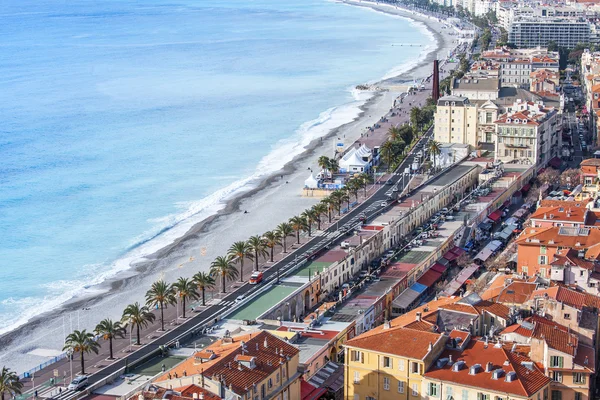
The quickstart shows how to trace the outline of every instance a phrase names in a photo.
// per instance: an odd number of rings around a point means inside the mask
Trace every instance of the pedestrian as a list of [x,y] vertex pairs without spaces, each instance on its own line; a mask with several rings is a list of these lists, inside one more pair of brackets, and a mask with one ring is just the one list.
[[38,392],[37,388],[34,392],[34,397],[37,398],[38,398]]

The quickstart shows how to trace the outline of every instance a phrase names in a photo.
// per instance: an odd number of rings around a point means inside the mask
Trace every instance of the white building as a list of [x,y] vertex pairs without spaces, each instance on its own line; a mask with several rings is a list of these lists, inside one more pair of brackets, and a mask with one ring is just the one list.
[[519,17],[512,21],[508,30],[509,34],[509,42],[518,47],[529,48],[539,46],[547,47],[550,42],[555,42],[559,47],[574,48],[578,43],[589,43],[591,31],[590,22],[582,18],[573,18],[557,17],[551,18],[529,17]]

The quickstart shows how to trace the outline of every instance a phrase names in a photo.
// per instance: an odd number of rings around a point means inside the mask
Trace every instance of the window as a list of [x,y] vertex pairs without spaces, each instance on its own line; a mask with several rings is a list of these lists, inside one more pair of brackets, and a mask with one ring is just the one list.
[[411,362],[411,373],[415,373],[415,374],[419,373],[419,364],[416,362]]
[[490,395],[488,394],[486,394],[479,392],[477,394],[477,400],[490,400]]
[[383,380],[383,389],[385,390],[389,390],[390,388],[390,378],[388,377],[384,377]]
[[453,390],[452,386],[446,386],[446,388],[447,396],[449,397],[453,395]]
[[364,363],[364,353],[360,352],[361,351],[352,350],[351,353],[351,361],[360,362],[360,363]]
[[547,247],[545,246],[541,246],[540,249],[540,254],[545,255],[547,252]]
[[360,375],[359,371],[354,371],[354,383],[357,384],[360,382]]
[[428,395],[434,397],[438,397],[438,385],[434,383],[428,383],[427,389],[428,393]]
[[412,394],[413,396],[417,396],[419,394],[418,389],[418,384],[414,383],[412,386]]
[[583,399],[582,394],[583,393],[577,392],[575,394],[575,400],[581,400]]
[[571,318],[569,313],[565,313],[564,315],[564,319],[570,320]]
[[464,389],[462,391],[462,400],[468,400],[469,398],[469,394],[468,390]]
[[551,400],[562,400],[562,392],[558,390],[552,390],[551,393]]
[[563,357],[561,356],[551,356],[550,359],[550,367],[553,368],[562,368],[563,366]]
[[580,277],[583,277],[584,276],[584,272],[582,269],[580,272]]
[[377,400],[376,398],[369,396],[367,396],[366,395],[365,400]]
[[552,373],[551,377],[553,381],[558,382],[562,382],[562,372],[558,371],[552,371]]
[[272,378],[269,378],[268,383],[268,387],[270,390],[273,386],[273,383]]
[[582,373],[573,373],[573,382],[576,383],[581,384],[585,384],[586,382],[586,376]]
[[399,369],[400,371],[404,371],[405,369],[405,360],[399,360],[398,363]]
[[546,277],[546,268],[540,268],[540,276],[542,277]]
[[280,376],[279,371],[276,375],[276,381],[278,384],[280,380]]
[[392,361],[390,357],[383,356],[383,367],[386,368],[392,368]]
[[547,263],[547,256],[543,255],[539,256],[539,264],[542,265],[546,265]]
[[398,383],[398,393],[404,393],[404,387],[405,383],[406,382],[400,381]]

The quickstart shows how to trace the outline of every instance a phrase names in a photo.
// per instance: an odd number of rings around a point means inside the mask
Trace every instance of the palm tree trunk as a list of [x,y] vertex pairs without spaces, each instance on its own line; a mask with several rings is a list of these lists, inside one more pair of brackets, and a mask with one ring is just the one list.
[[319,226],[317,226],[318,230],[321,230],[321,221],[319,218],[317,221],[317,225]]
[[313,224],[309,223],[308,228],[308,236],[311,237],[312,225]]
[[286,243],[286,239],[284,236],[283,241],[283,253],[286,253],[287,251]]
[[85,352],[81,351],[81,360],[80,358],[81,364],[81,374],[83,375],[85,374],[84,365],[84,353]]
[[186,302],[186,297],[184,296],[182,297],[183,313],[183,318],[185,319]]
[[113,336],[109,337],[109,349],[110,359],[111,359],[115,358],[113,356],[113,346],[112,337]]
[[205,306],[205,290],[204,285],[201,289],[202,295],[202,305]]
[[4,392],[1,392],[0,395],[1,400],[4,400]]
[[225,275],[222,274],[221,281],[222,279],[222,293],[226,293],[225,284]]
[[161,317],[161,327],[162,331],[165,331],[164,324],[164,320],[163,305],[161,301],[160,305]]
[[274,246],[272,247],[270,247],[270,262],[273,262],[274,260]]
[[243,269],[244,259],[243,255],[241,259],[240,257],[240,269],[239,274],[240,278],[240,282],[243,282]]
[[257,251],[254,252],[255,256],[255,266],[254,271],[258,271],[259,268],[258,253]]
[[140,328],[139,324],[136,324],[136,333],[137,338],[136,343],[138,346],[141,345],[140,338]]
[[332,220],[332,216],[331,209],[328,209],[328,221],[330,224]]
[[296,232],[297,244],[300,244],[300,230],[297,230]]

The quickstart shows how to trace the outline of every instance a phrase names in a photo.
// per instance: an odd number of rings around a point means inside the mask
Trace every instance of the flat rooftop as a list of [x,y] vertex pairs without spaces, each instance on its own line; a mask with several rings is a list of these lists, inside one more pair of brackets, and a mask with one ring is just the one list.
[[246,320],[254,320],[285,298],[300,287],[302,283],[295,284],[288,282],[277,285],[274,285],[269,289],[255,298],[250,300],[249,302],[227,317],[227,319]]

